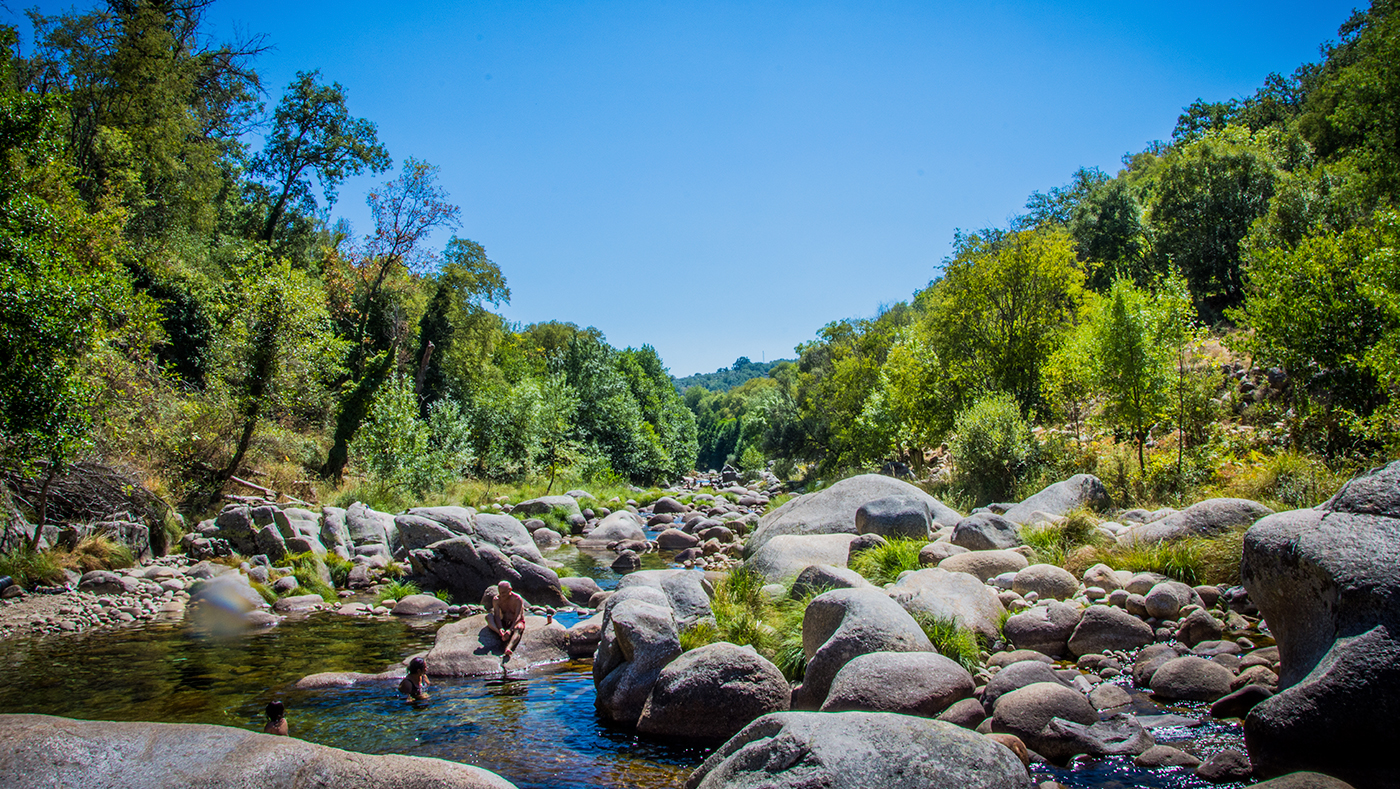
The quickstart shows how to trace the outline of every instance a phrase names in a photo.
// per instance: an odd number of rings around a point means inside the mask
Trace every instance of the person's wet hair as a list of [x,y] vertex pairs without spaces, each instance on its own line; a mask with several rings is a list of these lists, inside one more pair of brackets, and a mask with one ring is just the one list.
[[285,708],[283,702],[279,701],[270,702],[266,707],[266,714],[270,721],[275,722],[281,720],[285,715]]
[[415,657],[410,661],[408,669],[410,673],[414,674],[421,673],[426,673],[426,660],[422,657]]

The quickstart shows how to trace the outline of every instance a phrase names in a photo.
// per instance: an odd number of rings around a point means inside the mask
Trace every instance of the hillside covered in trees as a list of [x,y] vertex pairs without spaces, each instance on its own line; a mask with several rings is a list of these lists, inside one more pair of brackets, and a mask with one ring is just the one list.
[[1116,174],[1083,167],[1065,185],[1034,193],[1010,225],[958,232],[951,255],[928,286],[871,318],[832,321],[798,350],[798,361],[727,392],[686,392],[699,424],[701,463],[778,461],[779,474],[833,475],[899,458],[923,473],[940,467],[946,440],[958,468],[931,476],[946,493],[968,504],[1015,496],[1017,489],[1079,470],[1098,473],[1128,500],[1175,501],[1192,489],[1229,487],[1246,475],[1301,483],[1393,454],[1400,437],[1396,395],[1400,393],[1400,221],[1394,206],[1400,183],[1400,126],[1393,109],[1400,100],[1400,23],[1389,0],[1379,0],[1347,21],[1317,62],[1301,64],[1291,75],[1273,74],[1246,100],[1197,101],[1182,112],[1171,139],[1124,156]]
[[[48,485],[79,461],[116,464],[186,512],[202,512],[242,480],[301,496],[348,473],[383,489],[420,494],[466,476],[504,481],[569,468],[587,476],[645,483],[672,478],[694,467],[695,424],[653,347],[614,349],[596,329],[558,322],[514,326],[490,309],[510,299],[506,275],[479,244],[455,234],[441,249],[426,241],[434,231],[460,229],[462,216],[430,163],[387,151],[372,120],[355,116],[345,87],[310,66],[286,86],[265,86],[257,68],[264,39],[214,42],[201,27],[210,1],[112,0],[96,9],[49,16],[31,12],[33,46],[22,54],[16,29],[0,29],[0,223],[0,457],[16,495],[41,522]],[[340,185],[356,174],[381,174],[383,182],[366,196],[374,226],[358,236],[333,217]],[[245,142],[256,123],[263,134],[260,149]]]
[[753,363],[748,357],[739,357],[731,367],[719,369],[712,373],[698,373],[674,380],[677,390],[683,393],[691,387],[697,386],[708,392],[723,392],[738,386],[751,379],[766,376],[779,365],[792,360],[776,360],[772,362]]

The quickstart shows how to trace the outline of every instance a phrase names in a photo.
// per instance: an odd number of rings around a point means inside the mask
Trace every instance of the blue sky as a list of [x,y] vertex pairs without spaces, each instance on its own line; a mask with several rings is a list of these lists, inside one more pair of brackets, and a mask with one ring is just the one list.
[[[1336,34],[1355,2],[772,2],[357,2],[225,0],[209,10],[215,36],[264,32],[275,49],[260,58],[272,105],[298,70],[316,69],[347,87],[351,113],[373,120],[397,164],[410,155],[441,166],[441,180],[462,209],[461,235],[481,243],[506,274],[513,295],[503,314],[524,323],[554,319],[599,327],[616,347],[652,343],[675,375],[711,371],[745,355],[756,360],[793,356],[793,348],[833,319],[868,316],[926,285],[949,250],[954,229],[1006,224],[1033,191],[1064,184],[1079,165],[1116,172],[1122,155],[1169,136],[1182,107],[1199,97],[1214,100],[1248,96],[1271,71],[1290,72]],[[370,229],[363,194],[378,179],[360,178],[343,185],[335,211],[362,233]],[[39,3],[47,14],[71,4]]]

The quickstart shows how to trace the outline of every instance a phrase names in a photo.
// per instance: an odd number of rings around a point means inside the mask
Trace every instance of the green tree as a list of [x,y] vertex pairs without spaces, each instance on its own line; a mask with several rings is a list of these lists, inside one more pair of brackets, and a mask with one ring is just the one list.
[[335,203],[339,186],[347,177],[357,175],[367,169],[377,174],[391,167],[390,155],[378,140],[376,125],[366,119],[350,117],[345,104],[345,90],[337,81],[325,86],[318,83],[319,71],[298,72],[273,114],[273,127],[261,151],[250,163],[249,172],[268,181],[271,201],[261,235],[264,241],[271,243],[289,203],[309,215],[317,209],[309,177],[314,174],[320,186],[327,209]]
[[928,315],[921,330],[944,366],[949,391],[953,393],[951,408],[954,412],[976,393],[995,391],[1010,392],[1026,415],[1041,407],[1041,370],[1065,332],[1075,324],[1082,306],[1084,272],[1075,255],[1072,240],[1064,228],[1048,227],[1012,233],[992,243],[973,236],[945,266],[944,278],[918,296]]
[[1254,221],[1265,213],[1274,190],[1277,169],[1268,149],[1243,129],[1231,128],[1207,135],[1169,152],[1155,167],[1155,195],[1150,208],[1156,253],[1183,274],[1204,320],[1217,320],[1223,309],[1240,305],[1245,295],[1240,263],[1242,242]]
[[1371,225],[1359,225],[1342,233],[1322,231],[1305,239],[1294,248],[1278,247],[1252,251],[1246,263],[1249,299],[1232,317],[1252,332],[1244,337],[1244,347],[1259,361],[1284,370],[1295,414],[1292,435],[1296,447],[1310,440],[1311,426],[1318,427],[1323,449],[1331,455],[1346,448],[1350,441],[1346,427],[1347,414],[1368,415],[1380,402],[1382,396],[1367,358],[1385,331],[1384,301],[1366,297],[1368,280],[1372,280],[1371,296],[1380,297],[1386,284],[1384,269],[1372,269],[1366,260],[1384,245],[1384,221]]
[[1099,386],[1105,395],[1104,416],[1111,425],[1127,433],[1135,441],[1140,467],[1145,469],[1144,446],[1151,430],[1158,420],[1170,412],[1173,376],[1185,318],[1174,299],[1156,298],[1150,293],[1136,287],[1130,280],[1121,279],[1115,282],[1093,317],[1094,351]]
[[978,399],[956,417],[950,451],[954,467],[956,484],[979,505],[1008,500],[1015,496],[1017,485],[1027,469],[1035,449],[1034,439],[1015,398],[1005,393],[992,393]]

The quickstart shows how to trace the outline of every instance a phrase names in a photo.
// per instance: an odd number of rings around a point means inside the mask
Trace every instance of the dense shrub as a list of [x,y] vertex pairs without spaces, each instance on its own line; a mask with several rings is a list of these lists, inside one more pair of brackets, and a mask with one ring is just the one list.
[[1022,417],[1017,403],[1010,395],[998,393],[980,399],[958,415],[955,421],[955,435],[950,444],[955,476],[955,485],[979,505],[1012,498],[1016,492],[1017,482],[1027,471],[1036,446],[1028,424]]

